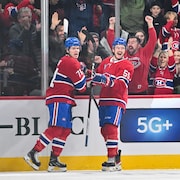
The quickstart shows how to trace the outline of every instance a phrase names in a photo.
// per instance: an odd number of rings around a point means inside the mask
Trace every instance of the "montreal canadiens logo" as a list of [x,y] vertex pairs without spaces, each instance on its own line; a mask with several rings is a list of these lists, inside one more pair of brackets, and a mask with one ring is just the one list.
[[154,82],[155,86],[157,87],[161,87],[161,88],[166,86],[166,79],[160,78],[156,78]]
[[140,58],[138,57],[132,57],[134,58],[129,58],[129,59],[133,65],[135,69],[139,67],[141,65]]
[[178,50],[179,48],[179,42],[177,41],[173,41],[172,44],[172,49],[174,50]]

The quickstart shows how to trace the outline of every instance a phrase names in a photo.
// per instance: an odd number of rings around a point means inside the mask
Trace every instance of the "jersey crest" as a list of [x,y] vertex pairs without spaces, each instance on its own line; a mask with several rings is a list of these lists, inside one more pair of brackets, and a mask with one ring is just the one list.
[[139,57],[131,57],[133,58],[129,58],[129,59],[133,65],[135,70],[137,68],[141,65],[140,58]]

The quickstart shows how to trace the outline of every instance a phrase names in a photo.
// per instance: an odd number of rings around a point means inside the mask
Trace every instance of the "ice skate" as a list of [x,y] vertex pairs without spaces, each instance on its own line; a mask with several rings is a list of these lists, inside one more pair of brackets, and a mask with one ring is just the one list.
[[37,154],[38,152],[33,149],[25,156],[24,155],[24,160],[35,170],[39,170],[39,168],[41,164],[39,160],[38,159]]
[[113,171],[116,171],[116,166],[115,162],[105,162],[103,163],[102,164],[102,171],[111,171],[109,172]]
[[115,162],[106,162],[102,163],[102,171],[111,171],[109,172],[116,171],[121,171],[121,150],[118,150],[118,152],[116,156],[115,157]]
[[48,172],[52,172],[56,171],[63,172],[67,171],[66,164],[59,162],[58,157],[56,156],[51,152],[50,162],[49,163]]
[[121,150],[118,150],[118,152],[116,156],[115,157],[115,161],[116,171],[121,171],[122,167],[121,166]]

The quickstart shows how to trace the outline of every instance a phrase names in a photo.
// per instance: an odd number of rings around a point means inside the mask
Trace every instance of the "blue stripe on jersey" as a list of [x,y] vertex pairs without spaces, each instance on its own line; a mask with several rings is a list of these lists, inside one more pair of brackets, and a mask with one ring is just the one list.
[[169,71],[172,72],[174,71],[176,67],[175,62],[172,66],[168,66]]
[[116,102],[120,102],[124,104],[125,106],[126,104],[126,102],[121,99],[113,98],[100,98],[100,103],[102,101],[109,102],[107,101],[111,102],[109,101]]
[[172,6],[173,10],[177,13],[179,13],[180,12],[179,7],[177,2],[176,4]]
[[173,80],[167,80],[166,85],[166,86],[171,87],[173,88],[174,86]]
[[170,34],[171,33],[167,31],[166,28],[163,27],[162,30],[162,34],[164,37],[168,37]]
[[54,80],[54,81],[58,81],[56,82],[61,81],[71,84],[73,84],[73,83],[70,78],[66,77],[68,76],[63,76],[63,75],[59,73],[57,74],[56,75],[56,76]]
[[167,44],[166,42],[162,44],[162,50],[167,50],[168,48],[168,42]]
[[79,90],[83,89],[86,84],[86,79],[84,75],[83,78],[79,81],[74,84],[76,89]]
[[153,72],[155,72],[157,67],[152,65],[151,63],[150,66],[150,70]]
[[48,100],[56,98],[68,99],[74,101],[75,101],[75,99],[69,96],[65,95],[54,95],[46,97],[46,100]]
[[129,80],[123,76],[119,76],[118,78],[117,76],[117,80],[123,80],[126,84],[127,86],[129,84]]
[[153,87],[154,78],[150,78],[149,81],[149,85],[147,86],[152,87]]

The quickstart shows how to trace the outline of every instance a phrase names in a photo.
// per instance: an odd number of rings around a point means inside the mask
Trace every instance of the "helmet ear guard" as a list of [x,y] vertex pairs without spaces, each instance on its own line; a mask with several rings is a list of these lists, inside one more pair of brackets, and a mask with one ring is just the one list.
[[113,42],[112,46],[115,47],[117,45],[124,45],[126,48],[126,40],[125,40],[122,38],[115,38],[115,40]]
[[81,46],[79,39],[75,37],[68,37],[65,42],[65,47],[69,49],[70,47],[75,46]]

